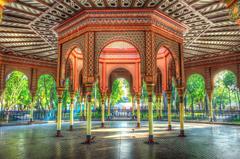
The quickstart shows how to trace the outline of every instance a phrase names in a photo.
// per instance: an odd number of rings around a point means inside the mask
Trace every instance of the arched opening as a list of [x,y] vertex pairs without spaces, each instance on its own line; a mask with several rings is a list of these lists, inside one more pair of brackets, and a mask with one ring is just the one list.
[[69,79],[69,91],[74,92],[78,91],[80,88],[80,83],[78,82],[82,82],[82,78],[83,62],[83,54],[82,50],[78,47],[75,47],[69,51],[65,58],[66,58],[66,61],[64,66],[65,68],[64,76],[64,80]]
[[131,115],[132,111],[131,97],[130,86],[129,81],[123,78],[116,78],[111,85],[112,85],[112,89],[111,93],[110,104],[112,106],[111,111],[113,119],[114,118],[131,118],[132,114]]
[[207,119],[208,117],[208,106],[207,97],[205,89],[205,81],[203,76],[199,74],[192,74],[187,80],[186,91],[185,100],[184,98],[185,112],[185,118],[188,119]]
[[[117,108],[117,110],[121,111],[124,109],[129,113],[123,113],[127,117],[134,116],[134,109],[131,108],[135,106],[136,95],[141,94],[141,62],[139,53],[136,47],[130,43],[125,41],[116,41],[109,43],[103,48],[99,57],[99,83],[101,94],[105,95],[107,96],[106,101],[108,118],[110,118],[110,115],[121,115],[121,113],[117,113],[113,114],[114,108],[111,106],[118,104],[115,108],[115,113]],[[124,85],[129,86],[129,95],[132,99],[125,103],[119,103],[119,101],[115,99],[115,93],[118,88],[113,85],[115,85],[114,81],[120,82],[119,84],[123,83]],[[119,78],[126,79],[122,81],[122,80],[118,81]],[[126,105],[120,109],[120,105]],[[113,93],[113,100],[111,100],[112,96]],[[129,82],[123,82],[127,80]],[[104,121],[104,119],[101,120]]]
[[28,77],[23,73],[18,71],[14,71],[12,72],[6,76],[6,83],[5,88],[2,95],[1,96],[1,109],[0,107],[1,113],[1,120],[11,121],[20,120],[27,118],[26,114],[29,114],[27,113],[30,109],[31,99],[31,94],[30,94]]
[[29,89],[29,85],[28,78],[24,73],[17,71],[12,71],[6,78],[6,83],[4,91],[2,97],[2,109],[7,110],[27,110],[29,109],[29,105],[31,102],[31,95]]
[[214,78],[213,85],[214,83],[213,102],[213,116],[214,120],[223,121],[228,121],[232,122],[236,120],[236,115],[239,110],[240,110],[240,97],[239,90],[237,87],[237,80],[236,76],[233,72],[226,70],[225,70],[216,74]]
[[46,74],[39,76],[38,82],[37,91],[35,99],[35,109],[40,110],[53,110],[57,108],[57,96],[56,83],[54,79],[51,75]]

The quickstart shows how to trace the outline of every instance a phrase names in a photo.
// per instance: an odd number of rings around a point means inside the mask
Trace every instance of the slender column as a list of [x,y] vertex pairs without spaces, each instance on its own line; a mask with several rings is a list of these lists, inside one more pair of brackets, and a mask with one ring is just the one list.
[[104,128],[105,118],[105,96],[103,93],[102,98],[102,99],[101,103],[102,101],[101,106],[101,127]]
[[183,90],[184,92],[183,88],[178,88],[179,99],[179,103],[180,117],[180,132],[179,137],[185,137],[184,130],[184,99]]
[[70,109],[70,131],[74,130],[73,129],[74,121],[74,92],[71,92],[70,95],[71,100]]
[[62,137],[63,135],[61,133],[62,116],[62,96],[64,88],[60,87],[62,88],[58,88],[58,103],[57,118],[57,130],[56,137]]
[[162,117],[162,113],[163,107],[162,103],[163,99],[162,101],[163,97],[161,93],[159,96],[159,118],[161,121]]
[[91,94],[90,94],[88,95],[87,96],[87,138],[86,136],[88,142],[89,141],[91,140]]
[[30,122],[29,120],[30,124],[33,122],[33,113],[34,105],[34,101],[35,93],[32,93],[32,96],[30,108]]
[[168,107],[168,130],[171,131],[172,130],[171,119],[171,92],[169,89],[167,92]]
[[110,100],[110,94],[108,94],[108,120],[110,120],[111,111]]
[[135,113],[135,105],[134,107],[135,103],[135,97],[136,96],[132,95],[132,119],[134,119]]
[[140,111],[140,95],[137,95],[137,127],[140,128],[141,127],[140,114],[141,116]]
[[153,112],[152,97],[152,93],[154,86],[153,84],[149,84],[147,85],[148,97],[148,113],[149,129],[149,137],[148,142],[149,144],[153,144],[154,143],[153,136],[154,131],[153,124]]
[[212,98],[213,92],[214,91],[211,90],[207,91],[208,95],[209,105],[209,121],[212,122],[213,122],[213,113],[212,102]]
[[87,112],[87,100],[85,96],[84,101],[84,112],[83,116],[84,120],[86,120]]
[[79,120],[81,120],[82,114],[82,101],[83,97],[82,99],[82,94],[79,95],[80,109]]

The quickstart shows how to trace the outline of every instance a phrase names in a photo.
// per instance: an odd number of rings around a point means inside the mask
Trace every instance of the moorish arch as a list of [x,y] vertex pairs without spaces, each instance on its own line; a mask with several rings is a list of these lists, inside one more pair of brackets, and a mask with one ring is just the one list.
[[[135,83],[132,83],[132,90],[137,93],[140,92],[141,84],[141,73],[140,58],[139,54],[137,50],[134,46],[129,43],[122,41],[117,41],[111,43],[104,48],[99,58],[99,76],[100,86],[101,92],[106,92],[112,87],[109,87],[109,80],[112,72],[117,69],[121,68],[127,70],[125,73],[129,72],[131,74],[132,80]],[[116,73],[115,71],[115,75],[116,77]]]
[[69,78],[70,82],[70,90],[73,92],[75,92],[79,90],[80,80],[80,72],[82,71],[83,67],[83,53],[79,47],[75,47],[69,52],[71,53],[66,54],[65,58],[66,58],[65,64],[63,66],[64,70],[63,71],[64,75],[63,79],[65,79]]
[[134,92],[133,85],[133,80],[132,75],[127,69],[123,68],[117,68],[111,72],[109,77],[108,86],[108,87],[111,93],[113,91],[112,88],[114,81],[120,78],[122,78],[126,80],[127,81],[128,81],[130,88],[130,92],[132,93]]

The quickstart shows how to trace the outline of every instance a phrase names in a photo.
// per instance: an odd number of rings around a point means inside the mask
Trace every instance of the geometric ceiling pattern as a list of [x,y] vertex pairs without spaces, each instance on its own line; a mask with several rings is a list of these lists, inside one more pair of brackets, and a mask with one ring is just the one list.
[[31,58],[37,58],[52,61],[56,61],[57,57],[57,36],[53,29],[56,26],[62,22],[83,10],[92,9],[137,8],[153,8],[161,12],[186,26],[187,30],[184,36],[184,55],[185,61],[196,60],[203,57],[216,56],[229,53],[240,53],[240,27],[230,20],[229,14],[225,4],[218,0],[17,0],[5,6],[3,19],[0,25],[0,51],[6,53],[19,55]]

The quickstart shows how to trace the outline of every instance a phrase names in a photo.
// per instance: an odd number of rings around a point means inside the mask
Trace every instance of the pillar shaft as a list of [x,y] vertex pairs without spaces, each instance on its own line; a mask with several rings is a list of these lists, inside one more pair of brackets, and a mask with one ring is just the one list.
[[73,128],[74,122],[74,93],[71,93],[71,98],[70,111],[70,130],[74,129]]
[[[86,118],[87,114],[87,100],[88,99],[84,98],[84,104],[83,102],[84,110],[84,114],[83,112],[84,118]],[[85,120],[86,119],[84,119],[84,120]]]
[[102,127],[104,127],[105,117],[105,103],[104,96],[102,96],[101,110],[101,119]]
[[132,117],[134,117],[135,113],[135,97],[136,96],[132,95]]
[[153,136],[153,112],[152,99],[152,95],[149,95],[148,100],[148,116],[149,120],[148,118],[149,122],[149,137]]
[[171,115],[171,91],[167,91],[167,95],[168,105],[168,130],[171,130],[172,129],[171,120],[172,120]]
[[210,91],[208,92],[209,106],[209,121],[212,122],[213,122],[213,114],[212,101],[212,91]]
[[138,95],[137,98],[137,127],[140,127],[141,120],[140,117],[140,95]]
[[34,96],[36,95],[32,94],[32,99],[30,107],[30,123],[33,122],[33,114],[34,100]]
[[62,97],[58,97],[58,103],[57,118],[57,130],[61,131],[59,130],[61,130],[62,116]]
[[163,99],[162,101],[163,97],[164,96],[160,95],[159,100],[159,116],[161,120],[162,118],[162,113],[163,107],[162,103]]
[[149,83],[148,85],[147,83],[148,98],[148,113],[149,129],[149,137],[148,142],[149,144],[153,144],[154,143],[153,136],[154,132],[153,121],[153,110],[152,97],[154,86],[154,84],[153,83]]
[[110,103],[110,96],[108,96],[108,118],[110,119],[111,110]]
[[91,136],[91,95],[88,95],[87,98],[87,136]]

